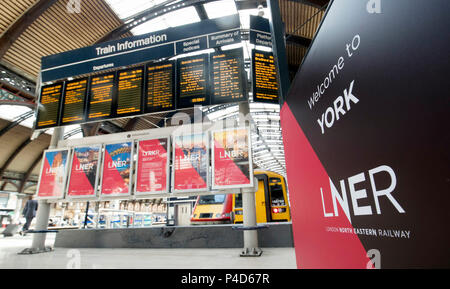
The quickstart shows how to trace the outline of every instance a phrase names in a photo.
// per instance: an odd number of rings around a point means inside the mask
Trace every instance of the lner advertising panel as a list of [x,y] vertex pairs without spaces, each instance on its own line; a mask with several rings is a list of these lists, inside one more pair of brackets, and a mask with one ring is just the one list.
[[101,183],[100,196],[103,197],[127,196],[131,194],[131,177],[133,157],[133,142],[119,142],[121,143],[107,144],[106,143],[103,155],[102,179]]
[[253,172],[251,156],[250,133],[248,128],[235,128],[226,130],[214,131],[212,133],[213,163],[212,189],[216,189],[249,187],[253,186]]
[[44,152],[41,168],[40,176],[37,193],[37,197],[41,199],[60,199],[64,197],[64,193],[66,181],[68,165],[69,149],[60,149],[58,150],[48,150]]
[[[444,83],[448,83],[448,37],[442,37],[448,32],[450,1],[436,0],[431,2],[402,0],[390,1],[335,0],[330,4],[329,9],[291,86],[280,113],[292,214],[292,226],[298,268],[450,268],[449,202],[449,156],[450,139],[448,135],[450,97]],[[423,41],[417,41],[417,35],[423,35]]]
[[173,140],[173,151],[174,159],[172,172],[173,176],[172,180],[174,192],[199,191],[207,190],[209,183],[208,179],[209,175],[208,171],[209,167],[209,156],[208,152],[209,148],[208,141],[208,137],[207,133],[198,133],[196,134],[174,135]]
[[170,147],[169,138],[159,138],[157,139],[140,140],[137,147],[138,151],[136,176],[135,181],[135,195],[141,195],[160,193],[168,193],[169,179],[168,173],[169,167],[169,155],[168,150]]
[[99,158],[101,150],[101,146],[99,145],[92,146],[76,147],[73,149],[72,160],[69,179],[69,183],[67,191],[67,198],[96,198],[96,191],[99,168]]

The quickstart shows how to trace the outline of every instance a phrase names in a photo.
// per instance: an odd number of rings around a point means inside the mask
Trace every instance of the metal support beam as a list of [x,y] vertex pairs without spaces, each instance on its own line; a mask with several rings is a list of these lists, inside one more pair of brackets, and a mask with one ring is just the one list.
[[198,4],[194,5],[194,7],[196,10],[197,14],[198,14],[200,19],[203,20],[208,19],[208,16],[206,11],[203,5],[203,4],[199,3],[201,4]]
[[104,121],[106,122],[102,122],[99,128],[100,129],[108,133],[115,133],[124,132],[124,129],[121,127],[115,124],[111,121]]
[[20,17],[17,21],[13,24],[1,35],[0,40],[0,57],[1,59],[12,45],[28,27],[52,5],[58,1],[56,0],[40,0],[23,14]]
[[96,135],[99,129],[101,124],[100,122],[95,122],[97,123],[91,123],[81,124],[82,134],[83,132],[83,137]]
[[258,7],[258,5],[263,5],[264,8],[268,7],[267,6],[267,1],[265,0],[235,0],[235,3],[238,10],[254,9]]
[[31,117],[34,116],[34,111],[31,110],[19,116],[10,123],[5,127],[0,130],[0,137],[2,136],[13,128],[18,125],[22,122]]
[[134,128],[136,125],[139,119],[140,118],[136,117],[134,118],[133,118],[129,120],[128,121],[123,128],[125,132],[126,131],[130,131],[134,130]]
[[31,174],[35,167],[39,162],[42,158],[43,153],[41,153],[33,162],[29,167],[26,172],[25,174],[24,174],[19,187],[18,190],[19,193],[23,193],[25,186],[29,179],[31,175]]
[[15,151],[11,154],[3,165],[0,169],[0,180],[2,180],[3,174],[6,170],[7,168],[17,156],[28,144],[32,142],[31,138],[29,137],[28,137],[17,147],[16,147]]
[[282,22],[280,9],[278,0],[268,0],[268,6],[270,13],[271,17],[269,22],[271,31],[273,47],[274,56],[277,69],[277,79],[279,84],[280,96],[280,104],[284,103],[290,86],[289,74],[284,35],[284,26]]
[[320,8],[329,3],[329,0],[290,0],[288,1],[296,2],[311,6],[318,8]]
[[303,37],[298,35],[290,34],[286,34],[286,41],[288,44],[292,44],[308,48],[310,45],[312,41],[311,39]]

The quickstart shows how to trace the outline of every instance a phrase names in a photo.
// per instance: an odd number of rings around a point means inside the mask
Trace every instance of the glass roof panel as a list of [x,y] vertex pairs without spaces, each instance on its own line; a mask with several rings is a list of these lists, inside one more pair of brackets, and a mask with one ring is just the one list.
[[115,11],[119,18],[124,19],[157,5],[162,3],[167,0],[130,0],[126,1],[120,0],[106,0],[107,4],[109,4],[111,8]]
[[200,18],[194,7],[190,6],[185,8],[168,13],[162,16],[165,20],[167,24],[170,27],[174,27],[178,26],[192,23],[201,21],[200,20]]
[[132,29],[131,32],[135,35],[140,35],[156,31],[167,29],[169,26],[165,20],[164,17],[160,17],[153,19],[146,22]]
[[[31,108],[23,106],[13,105],[0,105],[0,114],[1,118],[9,121],[13,121],[14,119],[31,110]],[[33,126],[35,118],[34,116],[33,116],[21,122],[20,125],[30,128]]]
[[207,13],[207,14],[210,19],[222,17],[238,13],[234,0],[223,0],[219,1],[216,1],[204,4],[204,7]]

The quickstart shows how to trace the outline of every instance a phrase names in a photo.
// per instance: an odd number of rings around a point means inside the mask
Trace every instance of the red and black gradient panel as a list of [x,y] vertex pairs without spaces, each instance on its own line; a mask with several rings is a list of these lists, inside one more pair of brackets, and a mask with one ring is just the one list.
[[166,193],[168,189],[167,185],[169,176],[168,175],[168,164],[169,166],[168,157],[168,138],[162,138],[158,139],[140,140],[138,144],[138,162],[135,191],[137,195],[148,193]]
[[96,197],[96,190],[98,175],[98,165],[101,148],[98,146],[87,146],[85,147],[76,147],[73,151],[69,182],[67,194],[68,198],[92,197]]
[[249,132],[247,128],[243,128],[239,129],[231,129],[212,132],[214,165],[213,169],[214,173],[213,184],[213,188],[222,188],[238,186],[248,186],[252,185],[252,168],[249,156]]
[[444,85],[447,81],[449,57],[447,52],[448,38],[443,36],[449,28],[450,20],[445,13],[450,7],[449,1],[435,1],[432,5],[422,1],[379,1],[380,5],[358,0],[334,0],[331,5],[293,82],[281,112],[281,122],[283,131],[297,261],[298,268],[372,268],[371,262],[382,268],[437,268],[450,266],[448,222],[450,215],[447,208],[450,201],[449,184],[448,92]]
[[173,190],[179,192],[193,190],[208,190],[208,175],[209,177],[208,168],[209,161],[208,154],[208,139],[206,134],[199,133],[197,134],[191,134],[176,136],[173,137],[174,155],[173,178]]

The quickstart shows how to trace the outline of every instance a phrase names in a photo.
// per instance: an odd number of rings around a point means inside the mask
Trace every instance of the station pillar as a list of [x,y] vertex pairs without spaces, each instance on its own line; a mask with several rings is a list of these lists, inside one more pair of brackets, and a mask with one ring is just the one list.
[[241,189],[242,196],[243,218],[243,228],[244,248],[240,256],[244,257],[253,256],[259,256],[262,254],[262,250],[259,247],[258,242],[258,238],[256,214],[255,197],[255,193],[258,189],[258,182],[256,178],[254,178],[254,187],[249,188]]
[[[50,247],[45,247],[46,235],[45,231],[47,231],[50,212],[50,203],[47,202],[47,200],[39,200],[38,211],[37,210],[35,229],[36,232],[42,231],[39,233],[33,233],[32,247],[21,252],[24,253],[30,253],[28,254],[46,252],[52,250]],[[64,131],[64,127],[58,127],[54,128],[49,147],[50,150],[56,148],[59,140],[63,139]]]

